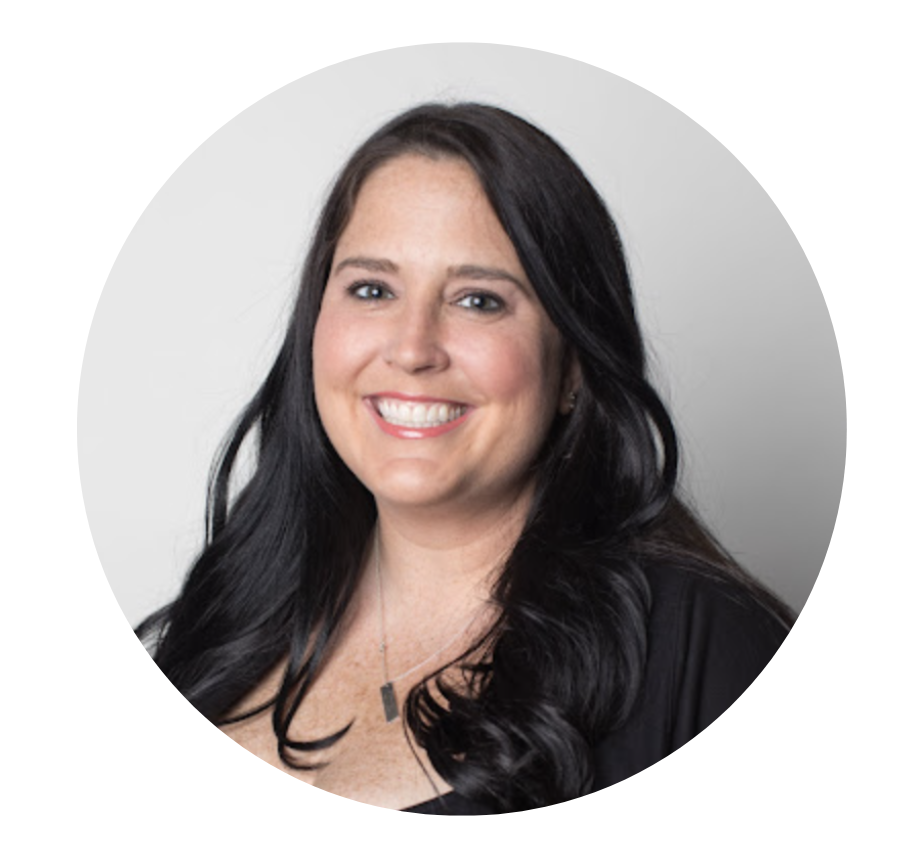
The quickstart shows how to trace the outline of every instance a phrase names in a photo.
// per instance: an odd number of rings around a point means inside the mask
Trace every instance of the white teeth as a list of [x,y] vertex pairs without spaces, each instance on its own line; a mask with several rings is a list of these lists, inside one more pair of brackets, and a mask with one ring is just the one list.
[[420,403],[412,403],[390,399],[379,399],[375,402],[379,413],[388,422],[395,425],[412,428],[430,428],[454,421],[467,411],[467,406],[459,406],[443,403],[432,404]]

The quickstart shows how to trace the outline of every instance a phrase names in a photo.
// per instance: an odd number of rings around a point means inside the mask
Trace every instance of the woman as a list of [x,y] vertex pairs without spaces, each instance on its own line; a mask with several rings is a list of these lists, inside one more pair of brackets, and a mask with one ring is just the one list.
[[[208,505],[208,539],[177,600],[140,625],[163,672],[200,711],[248,749],[291,774],[340,795],[391,808],[446,814],[502,813],[564,801],[624,779],[676,749],[723,712],[760,672],[788,632],[790,612],[738,567],[676,496],[677,442],[669,416],[646,378],[644,351],[619,236],[603,202],[567,154],[535,127],[496,107],[424,105],[393,119],[360,147],[340,174],[319,220],[286,338],[269,375],[233,431],[215,470]],[[242,442],[256,432],[258,464],[248,483],[230,500],[229,483]]]

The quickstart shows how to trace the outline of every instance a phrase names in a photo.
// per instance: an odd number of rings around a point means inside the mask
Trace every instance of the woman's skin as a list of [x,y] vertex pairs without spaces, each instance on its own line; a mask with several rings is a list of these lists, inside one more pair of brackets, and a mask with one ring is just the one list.
[[[373,495],[377,502],[389,672],[392,679],[419,663],[470,625],[433,661],[395,684],[399,702],[422,676],[461,652],[494,619],[486,601],[497,569],[517,539],[528,509],[533,485],[532,465],[557,414],[567,412],[580,375],[526,277],[516,254],[471,168],[459,159],[404,155],[382,166],[366,180],[335,253],[313,340],[315,398],[324,428],[341,458]],[[380,620],[373,542],[367,552],[360,587],[333,655],[297,713],[289,736],[309,740],[332,734],[354,719],[351,729],[334,747],[307,760],[327,763],[320,771],[288,770],[279,759],[269,713],[226,728],[226,733],[261,758],[305,781],[345,797],[399,810],[436,796],[407,743],[402,720],[386,723],[378,690],[384,681],[379,645]],[[282,665],[241,705],[241,711],[273,695],[282,676]],[[450,789],[415,748],[441,794]]]

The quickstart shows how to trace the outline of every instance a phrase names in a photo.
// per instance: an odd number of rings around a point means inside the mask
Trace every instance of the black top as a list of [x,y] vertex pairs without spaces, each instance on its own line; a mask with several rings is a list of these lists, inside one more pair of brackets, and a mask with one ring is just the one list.
[[[602,741],[594,750],[595,772],[594,791],[605,788],[643,770],[683,746],[722,714],[755,680],[787,636],[787,628],[740,587],[665,565],[646,571],[653,598],[649,623],[648,654],[644,684],[638,701],[625,725]],[[489,814],[495,810],[451,792],[439,798],[403,810],[426,814],[466,815]]]

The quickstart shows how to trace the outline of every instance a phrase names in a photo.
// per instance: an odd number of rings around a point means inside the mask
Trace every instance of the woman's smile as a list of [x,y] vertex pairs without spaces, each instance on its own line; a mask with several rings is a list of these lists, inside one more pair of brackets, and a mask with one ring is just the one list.
[[534,463],[559,410],[566,381],[562,379],[563,341],[539,302],[512,245],[471,168],[459,159],[404,155],[373,171],[358,194],[352,216],[337,245],[315,330],[313,350],[315,397],[323,426],[340,457],[380,503],[403,505],[473,504],[481,515],[488,505],[511,503],[531,483]]
[[383,393],[366,398],[366,404],[376,418],[378,425],[385,433],[404,439],[418,439],[436,437],[461,425],[470,412],[471,407],[465,404],[430,397]]

